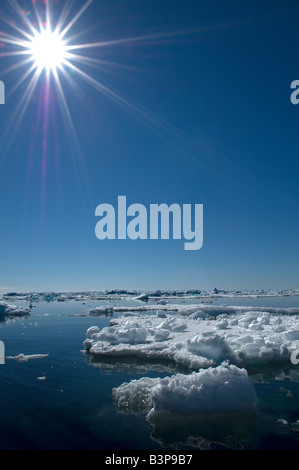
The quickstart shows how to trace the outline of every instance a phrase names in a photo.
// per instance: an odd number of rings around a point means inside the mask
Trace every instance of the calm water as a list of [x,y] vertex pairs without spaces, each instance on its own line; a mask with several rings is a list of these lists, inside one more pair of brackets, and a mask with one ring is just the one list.
[[[112,388],[144,375],[151,377],[164,376],[174,372],[169,365],[161,364],[159,372],[126,364],[108,362],[100,367],[91,366],[82,352],[86,329],[93,325],[108,326],[111,318],[96,318],[88,316],[71,316],[84,313],[87,308],[103,305],[123,305],[125,302],[87,301],[86,303],[72,301],[68,302],[38,302],[29,317],[0,324],[0,339],[5,343],[7,356],[15,356],[19,354],[50,354],[45,358],[21,362],[11,359],[0,367],[0,397],[1,403],[0,436],[0,449],[103,449],[108,450],[137,449],[153,449],[170,448],[174,445],[179,449],[196,448],[202,439],[210,443],[210,448],[237,447],[268,449],[299,449],[299,435],[294,428],[277,423],[277,419],[285,419],[291,424],[299,420],[299,366],[295,366],[290,370],[287,364],[284,370],[249,370],[258,398],[258,411],[256,415],[241,415],[183,420],[179,418],[169,423],[157,423],[153,426],[142,416],[123,415],[116,412],[112,399]],[[214,304],[290,307],[299,307],[299,297],[285,297],[273,299],[218,299]],[[23,302],[13,302],[19,305]]]

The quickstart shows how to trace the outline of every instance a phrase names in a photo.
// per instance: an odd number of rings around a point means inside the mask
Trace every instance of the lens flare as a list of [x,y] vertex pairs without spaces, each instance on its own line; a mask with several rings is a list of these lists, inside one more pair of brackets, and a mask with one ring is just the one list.
[[65,48],[65,43],[61,40],[59,36],[56,32],[53,32],[48,28],[41,31],[40,33],[36,32],[35,36],[32,41],[29,45],[29,50],[31,54],[36,67],[42,69],[51,70],[53,71],[57,68],[61,68],[65,59],[67,55]]
[[[0,30],[0,58],[11,59],[7,70],[1,70],[1,78],[6,74],[18,76],[16,72],[20,71],[19,77],[14,84],[10,84],[9,90],[6,96],[7,100],[19,89],[23,90],[17,105],[11,115],[3,134],[7,139],[6,148],[13,144],[18,129],[26,115],[29,105],[35,100],[39,103],[43,103],[37,111],[39,119],[43,107],[43,134],[46,140],[49,123],[57,119],[52,116],[60,111],[66,126],[66,130],[72,146],[79,149],[79,142],[66,94],[66,86],[76,91],[76,97],[80,97],[83,103],[86,104],[85,93],[79,83],[87,84],[118,105],[133,114],[139,122],[143,122],[160,132],[164,132],[175,139],[180,135],[185,139],[190,139],[187,135],[167,120],[141,105],[132,98],[125,95],[122,90],[113,88],[108,75],[120,72],[120,77],[132,80],[126,73],[136,70],[133,67],[111,59],[104,59],[105,49],[107,54],[112,48],[118,51],[127,44],[131,47],[141,43],[156,41],[187,36],[204,32],[202,28],[149,34],[90,42],[81,41],[87,30],[82,27],[81,18],[94,2],[94,0],[66,0],[62,2],[58,0],[7,0],[5,9],[0,9],[0,23],[6,26]],[[203,145],[197,139],[196,144]],[[7,17],[6,10],[10,12]],[[9,154],[8,149],[4,153]]]

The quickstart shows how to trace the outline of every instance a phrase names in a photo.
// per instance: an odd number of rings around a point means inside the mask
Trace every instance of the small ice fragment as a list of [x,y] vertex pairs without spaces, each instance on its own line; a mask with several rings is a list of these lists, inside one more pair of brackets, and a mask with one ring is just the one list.
[[99,316],[103,315],[108,316],[113,315],[113,307],[99,307],[92,309],[88,310],[89,315],[94,316]]
[[206,315],[208,314],[200,310],[198,311],[197,311],[191,314],[190,317],[191,318],[195,320],[198,319],[206,319],[208,315]]
[[228,326],[228,321],[224,319],[225,320],[218,321],[216,324],[217,329],[226,329]]
[[171,330],[174,332],[179,332],[186,331],[188,328],[186,323],[179,322],[175,322],[177,323],[173,324]]
[[167,340],[170,334],[169,330],[164,329],[161,329],[157,330],[154,336],[154,340],[158,342],[161,342]]
[[28,360],[35,359],[41,359],[46,357],[50,354],[41,354],[29,355],[25,355],[22,353],[18,354],[20,355],[14,356],[7,356],[6,359],[14,359],[19,361],[20,362],[27,362]]
[[144,301],[148,301],[149,298],[147,294],[142,294],[134,298],[134,300]]
[[277,422],[279,425],[286,426],[288,425],[288,421],[284,419],[278,419]]

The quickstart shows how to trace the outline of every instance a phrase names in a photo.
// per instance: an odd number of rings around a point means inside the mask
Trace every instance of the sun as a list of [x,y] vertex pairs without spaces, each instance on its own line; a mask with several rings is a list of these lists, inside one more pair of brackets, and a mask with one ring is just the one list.
[[57,32],[52,32],[50,28],[46,28],[41,30],[40,32],[36,32],[34,37],[28,47],[31,57],[34,62],[35,66],[41,70],[43,69],[55,71],[57,68],[61,68],[64,62],[67,57],[66,46],[65,42],[62,40]]
[[[67,99],[66,90],[76,90],[76,96],[80,96],[85,104],[84,92],[79,86],[79,82],[84,82],[122,107],[133,112],[138,120],[143,119],[151,124],[166,129],[166,126],[161,118],[150,111],[140,107],[118,90],[113,89],[107,78],[107,73],[115,74],[117,70],[129,72],[132,68],[110,59],[103,59],[103,55],[109,52],[111,47],[118,49],[127,45],[131,47],[138,43],[199,33],[201,29],[151,34],[90,42],[80,41],[88,29],[83,29],[80,19],[94,2],[94,0],[8,0],[4,2],[10,14],[3,14],[1,5],[0,14],[0,28],[4,23],[4,28],[0,30],[0,58],[11,58],[7,70],[1,69],[1,78],[6,74],[13,74],[17,79],[13,85],[11,81],[9,92],[5,98],[9,99],[20,87],[23,91],[6,127],[5,134],[10,134],[9,144],[13,144],[16,133],[24,118],[31,102],[38,100],[40,106],[37,110],[43,109],[43,136],[47,137],[47,131],[57,109],[62,115],[72,146],[79,148],[77,135]],[[45,139],[44,145],[45,153],[47,143]],[[91,51],[98,51],[94,55]]]

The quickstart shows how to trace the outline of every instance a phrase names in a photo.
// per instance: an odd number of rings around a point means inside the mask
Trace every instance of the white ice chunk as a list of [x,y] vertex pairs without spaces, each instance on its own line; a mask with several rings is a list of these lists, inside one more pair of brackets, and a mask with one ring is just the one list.
[[223,364],[215,368],[211,367],[189,375],[179,374],[161,379],[154,379],[144,378],[123,384],[119,387],[113,390],[113,397],[118,410],[125,412],[141,413],[149,411],[148,418],[152,418],[154,414],[166,411],[182,415],[194,415],[198,414],[249,411],[254,411],[256,406],[256,395],[252,384],[245,369],[241,369],[233,365]]
[[229,324],[227,320],[226,319],[222,319],[224,320],[217,321],[216,326],[217,329],[225,329],[227,328]]
[[187,330],[187,324],[185,323],[176,321],[172,318],[168,318],[158,326],[158,328],[167,329],[171,331],[183,331]]
[[201,310],[199,310],[195,312],[190,315],[189,318],[196,319],[206,319],[208,315],[207,313]]
[[153,404],[152,395],[152,388],[160,383],[160,379],[156,377],[156,379],[144,377],[144,378],[137,380],[132,380],[131,382],[122,384],[120,387],[113,389],[112,394],[115,403],[117,407],[118,412],[128,414],[130,413],[135,414],[146,413],[152,408]]
[[118,342],[123,343],[133,344],[138,343],[143,343],[146,341],[148,334],[146,328],[140,328],[136,327],[134,328],[122,329],[117,332],[118,336]]
[[148,294],[142,294],[134,298],[134,300],[147,301],[148,301],[149,298]]
[[7,317],[22,316],[26,316],[30,315],[30,310],[29,308],[14,306],[16,305],[11,305],[5,302],[0,302],[0,316]]
[[103,316],[101,315],[108,316],[113,315],[113,307],[112,307],[106,306],[108,307],[99,307],[91,309],[88,310],[89,315],[94,316]]
[[164,341],[168,339],[170,334],[169,330],[163,329],[161,328],[157,330],[154,336],[154,340],[158,342]]
[[187,340],[187,349],[194,354],[208,358],[212,359],[218,363],[223,361],[229,359],[235,362],[236,359],[232,350],[223,338],[217,335],[215,335],[210,337],[196,336],[191,339],[192,340]]

